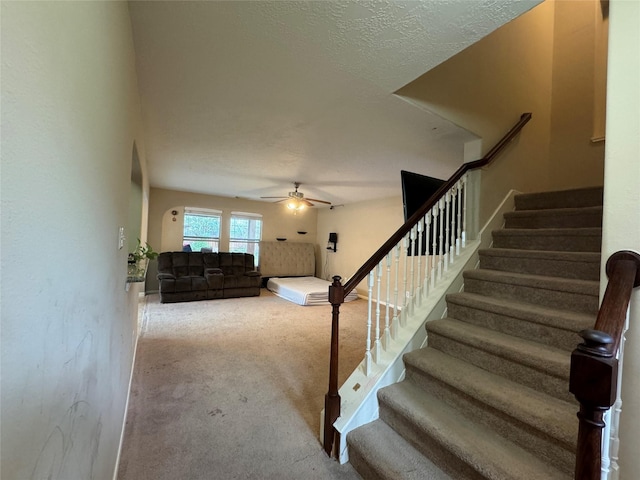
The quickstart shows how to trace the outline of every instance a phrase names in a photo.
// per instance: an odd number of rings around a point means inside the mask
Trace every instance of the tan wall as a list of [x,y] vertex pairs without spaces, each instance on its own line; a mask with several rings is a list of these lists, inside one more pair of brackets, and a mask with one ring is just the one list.
[[[1,477],[5,479],[114,479],[137,337],[138,287],[126,289],[127,247],[118,248],[118,227],[128,227],[131,202],[144,203],[148,192],[144,148],[140,135],[139,104],[131,26],[126,2],[2,2],[2,243],[1,258],[2,326]],[[137,144],[143,175],[143,195],[129,196],[133,142]],[[145,210],[136,222],[145,222]]]
[[[576,187],[602,183],[602,146],[589,143],[593,133],[594,85],[594,31],[596,27],[594,7],[599,1],[559,2],[547,1],[502,27],[424,75],[398,92],[483,138],[483,151],[487,152],[515,122],[522,112],[533,112],[533,118],[519,138],[517,151],[512,147],[482,174],[483,186],[481,197],[480,224],[484,223],[508,190],[531,191],[565,187]],[[582,61],[588,58],[587,67],[578,62],[566,62],[567,57],[575,57]],[[563,161],[568,152],[575,153],[577,160]],[[574,14],[579,23],[572,23]]]
[[602,69],[606,69],[606,51],[597,49],[604,23],[600,0],[587,1],[555,1],[552,106],[552,114],[550,127],[551,137],[549,156],[549,184],[552,189],[587,186],[602,185],[604,164],[604,142],[600,141],[595,143],[590,140],[599,133],[595,130],[597,122],[603,120],[596,108],[603,102],[606,92],[601,82]]
[[[319,210],[317,235],[320,252],[317,258],[317,276],[328,279],[335,275],[340,275],[345,282],[404,222],[403,206],[401,196],[372,201],[355,203],[332,209]],[[328,237],[330,232],[336,232],[338,236],[337,252],[326,251]],[[359,293],[366,294],[366,288],[361,284],[357,289]]]
[[[305,210],[295,215],[281,203],[275,203],[225,197],[162,189],[152,188],[150,197],[149,218],[149,243],[156,251],[173,251],[182,249],[183,215],[185,206],[220,210],[224,213],[221,231],[220,251],[228,251],[229,239],[229,228],[224,219],[228,219],[232,211],[236,211],[261,214],[263,218],[262,240],[273,241],[277,238],[285,238],[289,241],[296,242],[316,243],[316,229],[319,209],[313,208]],[[152,261],[147,277],[146,292],[158,291],[157,272],[157,265]],[[171,213],[175,208],[179,212],[174,223]],[[308,232],[300,235],[299,231]]]

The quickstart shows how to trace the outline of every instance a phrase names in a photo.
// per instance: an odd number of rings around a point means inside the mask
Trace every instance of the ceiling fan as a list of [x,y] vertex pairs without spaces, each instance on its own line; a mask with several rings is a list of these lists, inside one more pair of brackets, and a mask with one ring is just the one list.
[[298,189],[301,184],[300,182],[294,182],[295,191],[288,192],[288,196],[263,196],[262,199],[279,199],[275,203],[287,201],[286,205],[289,209],[296,210],[301,210],[307,207],[313,207],[314,203],[313,202],[331,205],[331,202],[310,198],[305,198],[303,193],[298,191]]

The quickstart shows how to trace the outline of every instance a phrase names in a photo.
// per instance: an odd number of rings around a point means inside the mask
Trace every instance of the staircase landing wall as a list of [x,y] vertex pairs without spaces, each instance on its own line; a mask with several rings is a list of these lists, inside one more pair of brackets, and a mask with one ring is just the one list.
[[[640,170],[638,160],[640,148],[640,95],[638,88],[640,81],[640,2],[611,1],[610,9],[609,67],[607,109],[607,144],[605,169],[602,260],[606,260],[613,252],[622,249],[630,249],[640,252],[640,217],[638,213],[640,206]],[[636,289],[632,296],[629,323],[631,327],[626,333],[622,374],[622,415],[620,420],[619,439],[618,457],[619,471],[612,478],[634,478],[640,470],[640,457],[637,452],[640,439],[640,340],[640,289]]]
[[602,100],[604,93],[601,86],[596,92],[596,74],[605,62],[596,62],[595,50],[597,34],[602,25],[598,23],[599,0],[580,2],[544,2],[481,40],[396,92],[410,101],[418,103],[481,137],[484,153],[497,141],[519,113],[529,111],[533,113],[533,118],[517,139],[518,147],[512,146],[488,169],[483,171],[480,224],[484,223],[510,187],[523,192],[552,190],[602,185],[604,149],[603,143],[592,143],[596,113],[596,100]]

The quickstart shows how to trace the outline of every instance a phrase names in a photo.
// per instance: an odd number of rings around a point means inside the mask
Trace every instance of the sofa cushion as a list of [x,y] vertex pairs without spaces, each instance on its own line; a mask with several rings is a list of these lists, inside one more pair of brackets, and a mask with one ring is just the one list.
[[260,284],[260,280],[255,277],[251,277],[243,275],[225,275],[224,278],[224,288],[240,288],[253,287]]
[[191,255],[191,252],[174,252],[169,258],[169,271],[172,272],[175,277],[181,277],[189,275],[189,255]]
[[192,291],[192,286],[191,277],[185,276],[181,276],[183,277],[177,277],[175,281],[175,292],[187,292]]
[[204,274],[203,254],[200,252],[193,252],[188,255],[188,271],[189,276],[203,276]]
[[208,268],[219,268],[220,266],[220,254],[218,253],[206,253],[202,256],[205,269]]
[[225,275],[230,275],[237,276],[242,275],[249,270],[254,270],[254,258],[252,254],[238,253],[220,253],[220,267]]
[[191,276],[192,286],[192,290],[195,291],[206,291],[208,288],[208,283],[206,278],[202,276]]
[[173,269],[173,254],[170,252],[164,252],[159,255],[157,260],[158,262],[158,270],[159,274],[167,275],[171,275],[175,276]]
[[202,276],[204,272],[202,253],[198,252],[165,252],[158,257],[158,271],[162,273],[172,273],[175,277],[194,276]]

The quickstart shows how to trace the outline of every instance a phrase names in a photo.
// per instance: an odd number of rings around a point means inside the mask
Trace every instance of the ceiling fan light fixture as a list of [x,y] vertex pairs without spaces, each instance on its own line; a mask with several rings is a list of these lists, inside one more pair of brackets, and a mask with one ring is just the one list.
[[298,182],[294,182],[295,190],[287,193],[289,194],[285,197],[265,196],[259,197],[265,199],[280,199],[275,203],[281,202],[285,202],[286,207],[296,213],[303,210],[307,207],[313,207],[316,205],[311,202],[316,202],[328,205],[332,203],[328,201],[310,198],[305,198],[304,194],[298,190],[300,183]]
[[286,205],[289,209],[297,211],[303,210],[305,208],[305,204],[297,199],[292,197],[287,203]]

